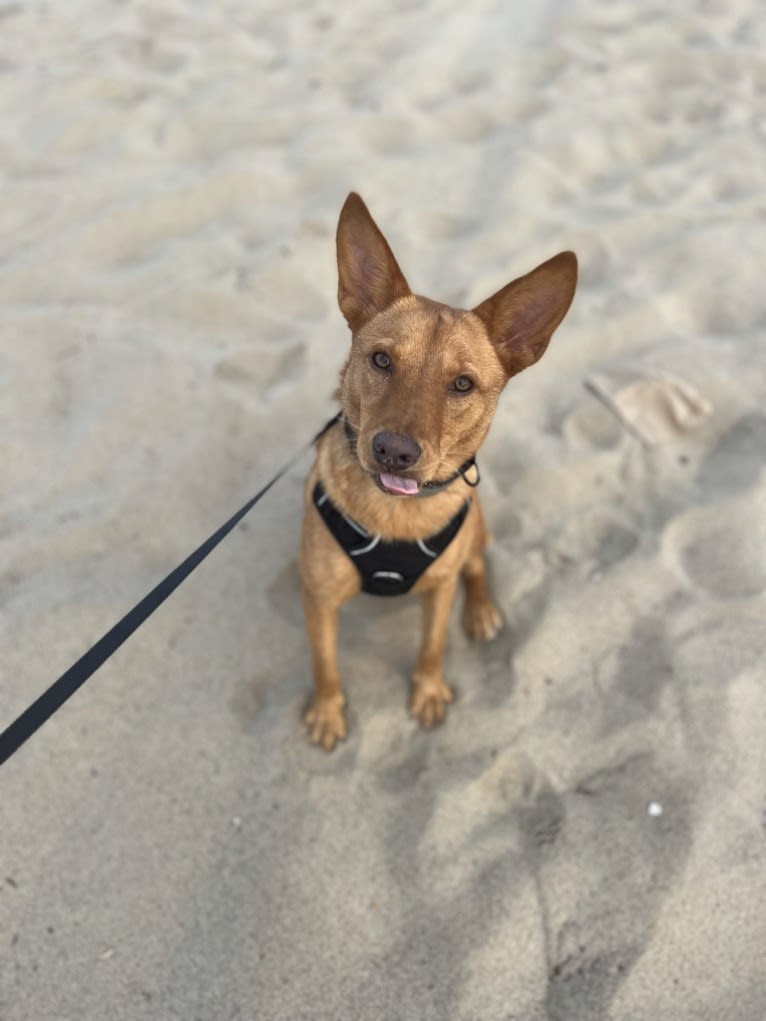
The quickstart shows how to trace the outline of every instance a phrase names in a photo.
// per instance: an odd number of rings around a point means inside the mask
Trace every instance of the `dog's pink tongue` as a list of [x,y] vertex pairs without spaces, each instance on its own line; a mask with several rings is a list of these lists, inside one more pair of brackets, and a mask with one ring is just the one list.
[[401,495],[415,495],[418,491],[418,484],[414,479],[401,477],[381,472],[380,477],[381,482],[386,489],[393,493]]

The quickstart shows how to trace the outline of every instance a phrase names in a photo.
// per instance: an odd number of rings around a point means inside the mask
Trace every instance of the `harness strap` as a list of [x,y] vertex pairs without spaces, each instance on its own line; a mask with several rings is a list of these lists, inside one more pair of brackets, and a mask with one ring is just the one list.
[[333,504],[321,483],[317,482],[312,493],[313,503],[335,540],[353,562],[360,576],[363,591],[376,595],[394,596],[408,593],[425,571],[447,548],[459,531],[470,508],[471,500],[466,501],[455,516],[438,533],[416,541],[383,540],[381,536],[370,533],[357,522],[345,515]]

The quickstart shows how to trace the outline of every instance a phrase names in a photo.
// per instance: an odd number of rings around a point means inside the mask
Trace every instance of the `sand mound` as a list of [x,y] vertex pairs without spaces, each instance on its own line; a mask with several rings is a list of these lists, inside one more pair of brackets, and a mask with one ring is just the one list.
[[[56,1019],[446,1019],[757,1021],[766,1015],[765,677],[766,601],[766,290],[763,286],[765,23],[751,0],[660,6],[604,2],[455,5],[446,1],[351,6],[74,0],[64,5],[5,4],[0,11],[0,147],[4,191],[0,209],[2,650],[1,721],[8,721],[248,496],[332,414],[331,395],[349,338],[335,303],[333,229],[347,191],[362,191],[417,292],[469,305],[564,247],[577,250],[583,271],[576,301],[543,362],[509,386],[481,457],[483,501],[495,539],[491,570],[507,627],[492,646],[474,649],[454,627],[447,666],[458,696],[443,729],[421,734],[406,714],[406,679],[419,640],[416,602],[357,600],[343,615],[341,660],[350,706],[351,738],[329,758],[307,745],[300,717],[310,684],[295,565],[303,470],[294,470],[220,550],[2,771],[0,1016],[6,1021]],[[668,372],[704,410],[693,429],[664,429],[648,447],[584,384],[643,366]]]

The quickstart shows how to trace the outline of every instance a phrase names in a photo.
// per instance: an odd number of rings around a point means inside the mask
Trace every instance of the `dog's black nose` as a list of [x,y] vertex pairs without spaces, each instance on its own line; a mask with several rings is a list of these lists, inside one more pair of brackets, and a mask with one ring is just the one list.
[[372,441],[372,452],[379,465],[390,470],[401,470],[409,468],[416,464],[421,454],[421,449],[415,441],[408,437],[388,431],[383,431],[375,435]]

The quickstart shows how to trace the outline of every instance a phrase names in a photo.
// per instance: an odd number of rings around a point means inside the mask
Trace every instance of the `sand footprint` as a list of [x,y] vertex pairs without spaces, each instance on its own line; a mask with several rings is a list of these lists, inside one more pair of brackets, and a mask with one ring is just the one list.
[[372,152],[387,156],[399,155],[411,151],[417,140],[417,125],[412,119],[396,116],[384,116],[374,113],[361,118],[356,130],[365,138]]
[[742,417],[725,433],[701,465],[697,480],[702,490],[707,494],[722,495],[748,488],[756,482],[766,463],[766,416],[756,411]]
[[562,423],[562,432],[569,445],[575,448],[585,446],[601,450],[614,449],[619,445],[624,435],[624,429],[615,414],[593,395],[588,395],[581,400],[564,419]]
[[253,394],[254,399],[258,397],[268,402],[274,400],[293,388],[304,377],[306,355],[305,344],[297,343],[285,348],[250,347],[236,352],[220,360],[216,365],[214,371],[218,378],[235,385],[244,387]]
[[406,235],[425,239],[439,244],[463,240],[477,230],[478,224],[476,220],[438,211],[425,209],[421,211],[414,210],[402,216],[402,232]]
[[589,574],[606,569],[631,554],[638,544],[638,536],[628,523],[617,518],[611,510],[595,507],[579,513],[566,522],[551,545],[549,555],[556,561],[576,568],[579,572]]
[[690,584],[721,600],[754,597],[766,589],[766,491],[754,488],[723,504],[694,509],[673,520],[666,531],[663,541],[664,557]]

